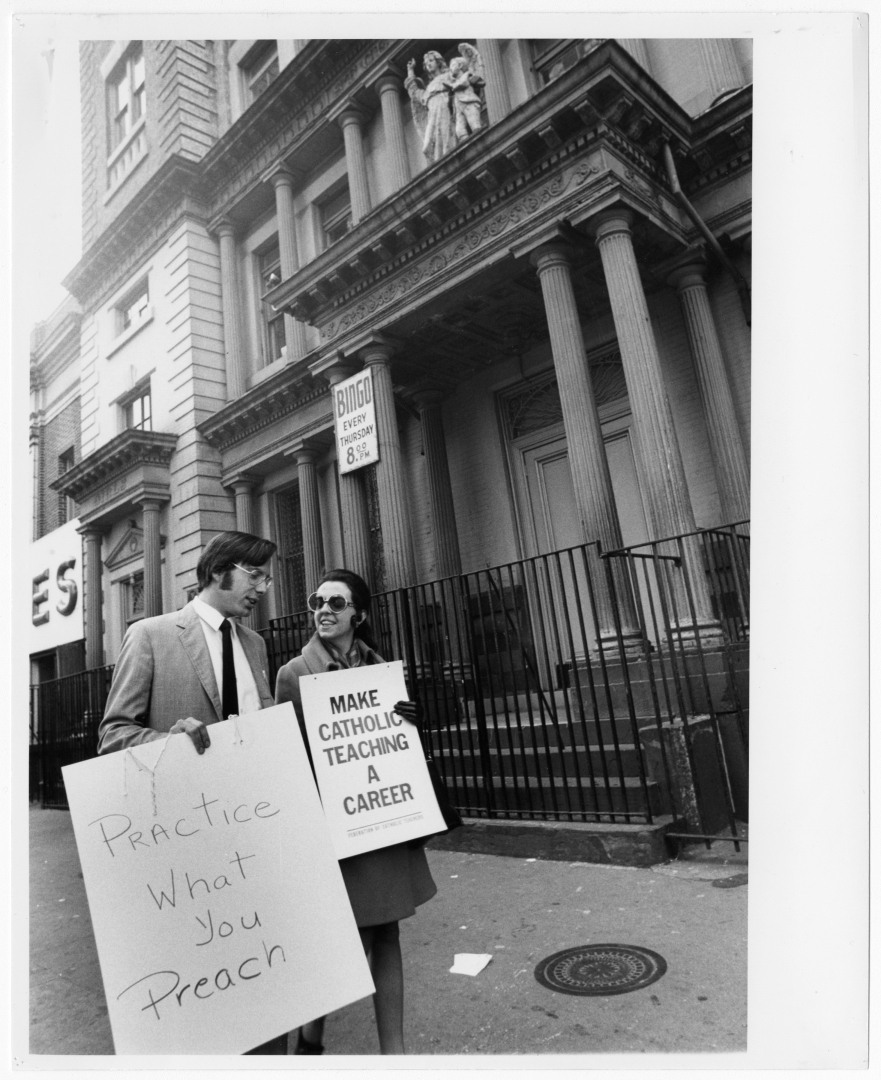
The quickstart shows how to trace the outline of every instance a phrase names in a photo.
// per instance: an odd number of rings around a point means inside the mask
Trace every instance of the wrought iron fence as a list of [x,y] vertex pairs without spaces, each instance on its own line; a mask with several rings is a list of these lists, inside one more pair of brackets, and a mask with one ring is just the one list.
[[[374,598],[371,620],[384,657],[404,660],[408,689],[426,705],[424,739],[460,811],[469,816],[542,820],[649,823],[667,815],[681,825],[672,835],[694,838],[721,836],[741,842],[747,814],[749,579],[749,534],[746,522],[607,552],[586,544],[454,577],[382,593]],[[113,669],[109,665],[31,687],[32,790],[45,806],[66,806],[61,766],[93,756]],[[299,653],[313,632],[312,613],[303,611],[274,619],[264,631],[272,682],[280,665]]]
[[[608,552],[587,544],[455,577],[382,593],[373,600],[372,622],[384,657],[403,659],[410,691],[427,705],[425,740],[459,809],[470,816],[640,823],[671,815],[688,837],[743,837],[739,824],[747,819],[748,609],[749,535],[746,522]],[[272,672],[301,650],[314,629],[309,611],[276,618],[265,631]]]
[[39,800],[46,808],[67,808],[67,802],[61,770],[63,766],[94,757],[97,752],[98,729],[111,683],[113,666],[106,666],[33,685],[30,689],[31,727],[31,797]]

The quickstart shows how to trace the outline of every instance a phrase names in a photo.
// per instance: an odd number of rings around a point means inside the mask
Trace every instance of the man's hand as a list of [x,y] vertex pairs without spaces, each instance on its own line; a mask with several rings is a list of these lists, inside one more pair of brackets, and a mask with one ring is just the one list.
[[206,749],[211,745],[207,725],[189,716],[188,718],[180,719],[169,729],[169,734],[185,734],[189,736],[199,754],[203,754]]
[[422,730],[422,723],[424,715],[424,710],[422,704],[418,701],[400,701],[393,706],[393,711],[406,720],[414,724],[419,732]]

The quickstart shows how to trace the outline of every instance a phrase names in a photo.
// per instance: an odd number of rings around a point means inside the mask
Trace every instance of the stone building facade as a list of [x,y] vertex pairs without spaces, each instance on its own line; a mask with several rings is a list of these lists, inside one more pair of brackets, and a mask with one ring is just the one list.
[[[749,263],[751,228],[751,44],[745,40],[471,40],[482,66],[480,127],[432,161],[423,153],[419,114],[408,98],[408,61],[426,83],[425,54],[456,58],[462,40],[353,40],[91,42],[81,44],[84,256],[64,283],[79,302],[79,432],[75,463],[52,488],[75,503],[85,546],[87,664],[113,663],[130,619],[180,608],[194,589],[198,554],[216,530],[239,527],[277,540],[279,587],[268,593],[255,624],[301,609],[322,567],[343,564],[364,573],[379,591],[433,581],[598,539],[606,550],[745,520],[749,515]],[[332,387],[368,368],[373,377],[379,463],[341,474],[335,447]]]

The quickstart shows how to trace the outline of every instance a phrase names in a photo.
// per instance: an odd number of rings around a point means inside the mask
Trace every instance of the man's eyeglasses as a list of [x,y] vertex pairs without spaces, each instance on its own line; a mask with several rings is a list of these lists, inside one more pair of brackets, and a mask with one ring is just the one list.
[[239,564],[233,563],[233,565],[242,570],[248,577],[251,585],[257,587],[264,585],[268,588],[271,584],[273,580],[271,576],[259,570],[250,570],[244,567]]
[[346,607],[351,605],[351,601],[347,600],[343,595],[336,594],[326,597],[321,597],[316,592],[309,596],[307,603],[310,611],[317,612],[325,605],[329,606],[331,611],[337,613],[342,612]]

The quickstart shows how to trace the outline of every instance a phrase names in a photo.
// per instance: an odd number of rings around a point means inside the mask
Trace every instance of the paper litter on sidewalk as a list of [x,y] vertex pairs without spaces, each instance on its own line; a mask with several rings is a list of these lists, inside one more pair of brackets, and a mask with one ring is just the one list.
[[491,954],[455,954],[454,959],[454,965],[449,969],[451,973],[475,976],[486,967],[493,958]]

